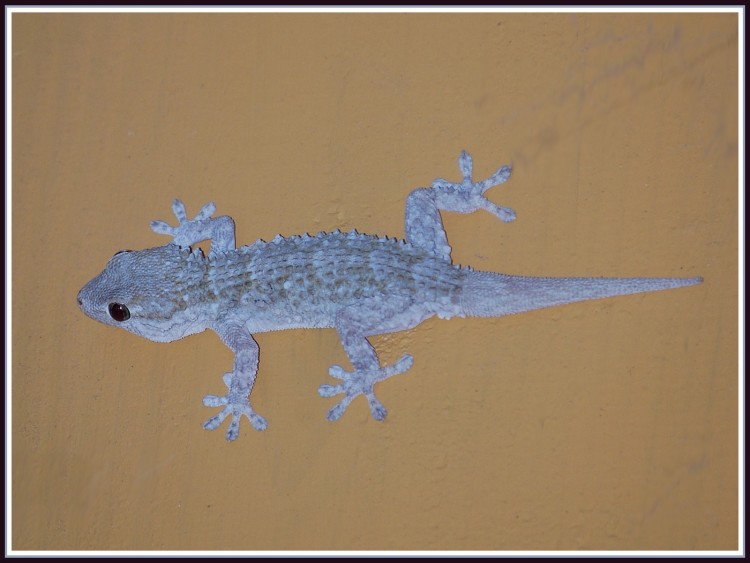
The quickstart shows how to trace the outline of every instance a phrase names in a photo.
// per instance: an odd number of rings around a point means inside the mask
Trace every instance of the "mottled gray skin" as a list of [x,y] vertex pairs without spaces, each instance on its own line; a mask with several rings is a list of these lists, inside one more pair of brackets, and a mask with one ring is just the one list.
[[[453,265],[439,210],[469,213],[484,208],[506,222],[514,220],[514,211],[491,204],[482,194],[491,187],[506,182],[511,170],[505,165],[484,182],[471,181],[472,158],[464,151],[458,161],[464,180],[457,184],[438,178],[430,188],[418,188],[408,196],[406,208],[406,241],[338,231],[255,242],[251,245],[235,248],[233,219],[227,216],[212,218],[215,207],[209,202],[192,221],[187,219],[184,205],[176,199],[172,208],[180,224],[175,228],[159,220],[152,223],[153,231],[174,237],[171,243],[157,248],[116,253],[102,272],[77,294],[82,312],[99,322],[123,328],[154,341],[168,342],[211,328],[235,354],[233,370],[222,377],[229,391],[225,396],[207,395],[203,404],[223,409],[203,425],[213,431],[231,414],[227,440],[236,440],[242,415],[246,415],[257,430],[266,429],[266,421],[248,403],[258,368],[258,346],[251,334],[293,328],[336,328],[354,370],[349,372],[334,364],[328,373],[342,382],[337,385],[322,385],[318,392],[325,397],[343,394],[344,398],[328,412],[328,420],[337,420],[356,396],[365,395],[375,420],[384,420],[387,411],[374,395],[374,383],[410,369],[413,357],[405,355],[393,365],[382,366],[366,337],[413,328],[429,317],[500,316],[577,301],[699,284],[701,278],[536,278],[479,272]],[[212,248],[208,256],[190,246],[209,239]]]

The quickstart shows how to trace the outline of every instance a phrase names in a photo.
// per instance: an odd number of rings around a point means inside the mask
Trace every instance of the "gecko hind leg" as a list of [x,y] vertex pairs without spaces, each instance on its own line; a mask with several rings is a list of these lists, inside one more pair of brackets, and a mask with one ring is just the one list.
[[407,199],[405,219],[406,238],[408,242],[450,261],[450,249],[440,215],[440,210],[462,213],[471,213],[480,209],[489,211],[504,222],[513,221],[516,217],[515,212],[511,209],[495,205],[483,195],[489,188],[504,183],[510,178],[511,166],[502,166],[487,179],[475,183],[472,179],[473,161],[468,153],[463,150],[457,161],[463,177],[461,182],[453,182],[440,178],[433,181],[431,188],[418,188],[411,192]]
[[401,357],[396,363],[382,368],[378,367],[371,370],[356,370],[351,372],[345,371],[340,365],[332,365],[329,370],[329,375],[343,382],[337,385],[320,385],[318,392],[323,397],[330,397],[340,394],[346,394],[342,400],[329,410],[327,417],[328,421],[334,421],[340,418],[354,398],[361,394],[365,396],[368,402],[374,420],[382,421],[386,418],[387,410],[374,395],[374,384],[390,377],[406,371],[413,365],[413,357],[407,354]]
[[369,298],[343,308],[336,316],[335,325],[346,353],[353,367],[353,371],[347,371],[337,365],[330,366],[329,375],[342,381],[336,385],[323,385],[317,390],[322,397],[330,397],[344,393],[343,399],[330,410],[327,417],[332,422],[341,417],[351,402],[359,395],[364,395],[368,402],[373,418],[380,421],[386,417],[387,410],[374,395],[374,384],[408,370],[413,364],[413,357],[407,354],[391,365],[381,366],[374,348],[367,339],[368,336],[401,331],[414,327],[432,314],[422,309],[423,304],[414,304],[410,298],[393,296],[385,302],[382,298]]

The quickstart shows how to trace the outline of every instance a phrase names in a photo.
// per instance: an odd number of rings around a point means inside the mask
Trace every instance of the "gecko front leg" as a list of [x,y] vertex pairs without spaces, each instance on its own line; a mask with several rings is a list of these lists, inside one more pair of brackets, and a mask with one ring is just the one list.
[[178,227],[173,227],[163,221],[151,221],[151,229],[158,234],[165,234],[173,237],[173,243],[181,247],[188,247],[198,242],[205,241],[211,241],[211,252],[235,250],[235,225],[231,217],[223,216],[212,218],[211,216],[215,211],[215,205],[211,202],[207,203],[192,220],[188,220],[185,207],[182,201],[175,199],[172,206],[173,211],[179,222]]
[[254,385],[258,368],[259,348],[252,336],[242,324],[227,323],[212,328],[218,333],[222,340],[235,354],[234,367],[233,371],[225,374],[222,379],[229,390],[225,396],[206,395],[203,400],[203,404],[208,407],[224,407],[222,411],[205,422],[203,427],[208,430],[215,430],[229,415],[233,416],[226,434],[227,441],[232,441],[238,438],[240,421],[243,415],[249,419],[256,430],[264,430],[267,426],[267,421],[253,410],[249,402],[249,397]]

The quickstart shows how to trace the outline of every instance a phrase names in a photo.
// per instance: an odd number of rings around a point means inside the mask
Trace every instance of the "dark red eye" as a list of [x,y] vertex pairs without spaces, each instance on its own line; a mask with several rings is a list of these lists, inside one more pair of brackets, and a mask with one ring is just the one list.
[[124,322],[130,318],[130,313],[128,309],[125,305],[118,303],[110,303],[108,307],[109,313],[112,318],[116,321],[120,322]]

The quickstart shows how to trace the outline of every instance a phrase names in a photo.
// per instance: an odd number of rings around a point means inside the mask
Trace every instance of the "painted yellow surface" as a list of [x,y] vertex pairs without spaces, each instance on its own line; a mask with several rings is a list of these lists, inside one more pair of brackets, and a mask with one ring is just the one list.
[[[12,540],[13,549],[205,549],[209,550],[414,549],[737,549],[737,105],[737,16],[730,14],[499,14],[18,14],[13,17]],[[484,177],[505,162],[515,165],[512,180],[487,195],[518,212],[518,221],[507,226],[488,214],[444,217],[455,261],[487,270],[538,275],[705,276],[703,286],[578,304],[499,319],[430,320],[412,331],[373,339],[385,362],[413,353],[412,371],[377,386],[390,415],[384,423],[374,422],[361,398],[334,424],[324,418],[334,401],[316,395],[331,363],[347,363],[334,330],[292,331],[258,335],[262,362],[252,404],[270,423],[262,434],[245,423],[236,444],[200,427],[213,411],[201,406],[203,394],[223,392],[221,375],[231,367],[232,355],[211,332],[165,346],[92,322],[77,309],[75,294],[116,251],[164,244],[147,226],[151,219],[171,220],[170,200],[180,196],[193,214],[210,199],[236,220],[238,242],[338,228],[401,236],[407,192],[438,177],[458,178],[456,159],[461,148],[473,153],[476,175]]]

